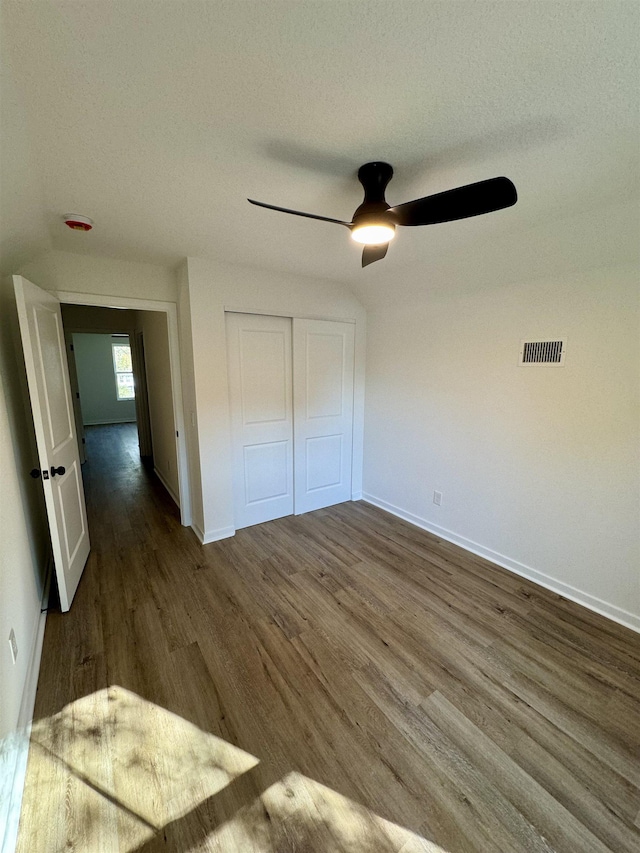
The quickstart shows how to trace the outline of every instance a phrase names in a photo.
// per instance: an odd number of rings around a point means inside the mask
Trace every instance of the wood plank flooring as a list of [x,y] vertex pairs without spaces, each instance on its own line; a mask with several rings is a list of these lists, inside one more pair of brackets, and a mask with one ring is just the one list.
[[351,503],[242,530],[233,538],[201,547],[192,532],[181,527],[175,506],[154,477],[141,466],[131,425],[88,429],[85,471],[92,551],[72,610],[48,616],[18,847],[21,853],[44,851],[204,851],[290,853],[493,852],[619,853],[640,850],[640,636],[364,503]]

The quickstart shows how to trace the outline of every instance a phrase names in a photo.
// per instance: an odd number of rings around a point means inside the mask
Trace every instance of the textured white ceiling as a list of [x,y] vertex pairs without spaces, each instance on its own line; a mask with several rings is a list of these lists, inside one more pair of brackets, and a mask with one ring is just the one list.
[[[633,2],[468,2],[313,0],[100,2],[6,2],[2,2],[5,72],[14,79],[28,131],[31,167],[39,186],[48,233],[54,248],[166,263],[191,254],[351,282],[397,274],[468,243],[514,233],[590,205],[603,205],[638,192],[640,4]],[[515,182],[521,199],[515,208],[467,221],[401,231],[383,263],[361,270],[358,249],[343,228],[254,208],[246,197],[348,220],[363,196],[355,176],[358,166],[371,159],[386,159],[397,171],[386,195],[391,204],[504,173]],[[97,226],[89,236],[67,231],[59,218],[68,211],[92,216]],[[24,145],[6,145],[2,171],[24,169]],[[16,134],[16,109],[3,105],[2,135]]]

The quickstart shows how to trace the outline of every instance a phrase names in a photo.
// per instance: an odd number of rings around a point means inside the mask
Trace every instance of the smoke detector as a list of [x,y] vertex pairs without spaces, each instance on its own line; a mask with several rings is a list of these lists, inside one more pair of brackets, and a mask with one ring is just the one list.
[[93,221],[88,217],[77,214],[70,213],[63,216],[64,222],[70,229],[85,232],[91,230],[93,227]]

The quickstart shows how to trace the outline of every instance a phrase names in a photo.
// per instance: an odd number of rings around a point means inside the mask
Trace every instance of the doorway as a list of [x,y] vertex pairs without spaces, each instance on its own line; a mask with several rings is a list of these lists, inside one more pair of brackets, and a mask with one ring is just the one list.
[[[94,440],[103,446],[107,436],[112,436],[114,443],[111,459],[114,468],[131,466],[131,442],[134,435],[142,462],[153,471],[176,504],[180,507],[176,436],[166,313],[145,310],[119,310],[107,307],[70,305],[62,303],[62,312],[74,406],[76,410],[81,459],[88,451],[87,431],[91,432]],[[104,437],[96,439],[95,433],[104,432]],[[118,449],[124,450],[121,459],[117,454]]]
[[[19,275],[14,275],[13,282],[40,466],[29,472],[32,477],[42,479],[61,607],[64,613],[70,608],[90,550],[85,497],[75,422],[61,305],[68,302],[74,305],[93,303],[94,309],[124,307],[120,305],[102,305],[103,297],[86,297],[80,294],[56,294],[46,291]],[[151,334],[159,330],[156,366],[161,365],[156,399],[159,409],[169,410],[174,420],[168,419],[171,435],[167,446],[174,450],[177,493],[172,496],[180,510],[181,524],[190,524],[190,510],[184,437],[180,441],[180,429],[183,423],[179,364],[176,305],[172,303],[151,304],[143,300],[127,300],[133,310],[158,313],[154,322],[148,314]],[[106,329],[111,337],[111,351],[116,395],[124,401],[132,384],[131,370],[126,370],[125,348],[131,356],[130,347],[114,344],[111,329]],[[149,370],[147,364],[146,377],[149,386]],[[146,317],[141,324],[146,329]]]
[[[191,503],[183,411],[177,314],[177,307],[175,303],[124,297],[115,297],[60,291],[57,295],[67,314],[76,310],[115,309],[118,315],[136,314],[139,322],[128,325],[132,347],[133,366],[140,391],[139,400],[149,399],[149,407],[136,407],[136,421],[138,428],[138,442],[143,456],[152,455],[155,472],[179,508],[181,525],[191,525]],[[160,393],[149,394],[143,387],[151,380]],[[150,423],[154,420],[162,426],[156,433],[155,446]]]
[[[134,370],[130,334],[122,332],[92,332],[75,330],[66,317],[66,306],[62,306],[62,311],[77,438],[81,463],[86,462],[86,428],[91,427],[116,424],[131,424],[138,428],[138,410],[149,407],[140,381],[141,369]],[[151,455],[151,448],[144,448],[140,441],[140,456]],[[106,312],[112,309],[98,309]]]
[[[96,432],[109,426],[112,435],[120,425],[120,433],[130,435],[136,430],[140,457],[153,471],[176,504],[180,507],[176,436],[166,315],[162,312],[68,305],[62,304],[62,312],[76,420],[81,460],[88,450],[86,431]],[[128,448],[121,459],[124,466],[131,466]],[[123,442],[117,441],[113,448],[121,447]],[[117,467],[118,459],[114,456],[112,461]]]

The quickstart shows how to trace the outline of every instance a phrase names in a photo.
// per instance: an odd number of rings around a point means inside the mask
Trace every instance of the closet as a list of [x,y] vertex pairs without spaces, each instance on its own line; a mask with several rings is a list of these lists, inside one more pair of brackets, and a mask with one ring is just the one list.
[[292,514],[300,514],[351,499],[354,359],[354,327],[353,323],[246,314],[227,313],[226,321],[231,420],[235,525],[237,529]]

